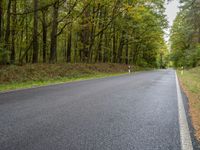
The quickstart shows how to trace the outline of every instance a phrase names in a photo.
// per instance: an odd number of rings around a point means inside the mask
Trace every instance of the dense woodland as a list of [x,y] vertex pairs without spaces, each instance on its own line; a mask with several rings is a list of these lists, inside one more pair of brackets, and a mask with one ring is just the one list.
[[[76,63],[116,63],[133,64],[143,66],[163,66],[167,49],[164,39],[164,30],[167,26],[167,22],[164,13],[164,0],[0,0],[0,60],[1,64],[15,64],[38,63],[55,63],[59,62]],[[186,11],[179,14],[176,23],[183,16],[190,12]]]
[[199,65],[200,65],[200,1],[198,0],[181,0],[181,10],[176,18],[176,19],[171,30],[171,35],[170,39],[171,49],[172,52],[171,57],[176,67],[182,67],[180,66],[187,67],[195,67]]

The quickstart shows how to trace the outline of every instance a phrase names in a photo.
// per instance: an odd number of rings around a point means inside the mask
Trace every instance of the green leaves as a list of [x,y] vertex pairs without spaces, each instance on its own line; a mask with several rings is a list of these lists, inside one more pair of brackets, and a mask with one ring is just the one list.
[[181,3],[182,4],[181,8],[182,8],[175,20],[173,26],[171,30],[171,37],[170,37],[172,53],[171,56],[173,62],[176,67],[184,66],[187,67],[193,67],[197,66],[200,59],[199,58],[199,54],[200,34],[200,11],[199,9],[200,3],[190,0],[182,0]]
[[[59,0],[59,4],[58,14],[55,19],[53,19],[54,5],[58,0],[42,0],[38,2],[38,9],[36,10],[38,15],[38,27],[37,31],[38,45],[38,62],[45,62],[50,59],[50,48],[52,44],[56,50],[55,61],[65,62],[69,57],[71,62],[91,62],[89,63],[103,62],[139,64],[147,66],[148,65],[156,67],[157,61],[159,61],[161,53],[165,55],[166,48],[164,40],[164,30],[167,26],[167,22],[164,13],[164,0]],[[28,63],[32,62],[33,44],[33,21],[34,19],[33,0],[23,0],[17,2],[16,25],[15,45],[11,45],[16,47],[16,62],[24,63],[24,62]],[[52,33],[53,29],[52,24],[56,24],[57,30],[54,34],[56,36],[56,40],[52,40]],[[3,17],[4,21],[7,16],[6,14]],[[3,6],[5,11],[5,3]],[[0,55],[2,55],[1,50]]]

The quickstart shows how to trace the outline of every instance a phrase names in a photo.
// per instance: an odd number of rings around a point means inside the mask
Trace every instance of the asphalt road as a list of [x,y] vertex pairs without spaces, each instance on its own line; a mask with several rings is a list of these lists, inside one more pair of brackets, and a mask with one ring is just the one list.
[[181,150],[179,122],[175,72],[174,70],[160,70],[115,77],[77,82],[52,86],[24,90],[5,93],[0,93],[0,150]]

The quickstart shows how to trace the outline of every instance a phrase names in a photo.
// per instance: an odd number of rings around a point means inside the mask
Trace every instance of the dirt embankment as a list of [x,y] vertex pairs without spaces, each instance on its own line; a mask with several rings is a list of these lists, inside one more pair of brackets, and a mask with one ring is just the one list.
[[[18,83],[22,82],[33,81],[41,81],[45,80],[61,78],[65,77],[70,78],[77,78],[88,75],[93,75],[101,73],[105,73],[111,74],[128,72],[128,67],[127,65],[119,64],[38,64],[32,65],[34,64],[28,64],[30,65],[18,66],[0,66],[0,84],[6,84],[18,82]],[[132,67],[134,66],[130,67],[135,69],[133,70],[139,70],[139,68],[137,67]]]
[[185,71],[182,75],[179,71],[179,78],[181,82],[181,85],[187,96],[189,100],[189,108],[190,114],[192,121],[193,125],[195,129],[197,139],[200,141],[200,67],[192,69]]

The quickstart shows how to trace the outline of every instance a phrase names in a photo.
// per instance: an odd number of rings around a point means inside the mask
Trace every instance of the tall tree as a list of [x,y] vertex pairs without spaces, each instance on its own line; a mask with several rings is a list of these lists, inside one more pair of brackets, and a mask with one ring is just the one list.
[[47,32],[48,34],[47,27],[47,21],[46,16],[47,18],[47,13],[48,9],[46,8],[42,10],[42,24],[43,38],[42,36],[43,42],[43,63],[46,63],[47,51]]
[[3,0],[0,0],[0,41],[2,38],[2,29],[3,25],[2,27],[3,14]]
[[174,63],[175,66],[178,67],[184,66],[185,67],[194,67],[200,64],[200,47],[199,49],[200,41],[200,13],[199,6],[200,8],[200,3],[199,1],[187,0],[182,0],[182,8],[178,14],[175,20],[171,30],[171,34],[170,38],[172,54],[171,52],[171,58]]
[[38,13],[38,0],[33,0],[34,8],[34,14],[33,29],[33,52],[32,63],[37,63],[38,61],[38,47],[39,49],[38,42],[38,16],[39,18]]
[[[33,0],[24,0],[20,1],[14,0],[8,0],[0,3],[0,7],[5,7],[6,13],[2,14],[0,9],[0,17],[2,17],[2,25],[1,38],[4,34],[3,44],[0,45],[0,52],[1,62],[8,63],[8,58],[5,62],[5,56],[10,56],[10,63],[36,63],[41,62],[46,63],[48,59],[50,63],[55,63],[59,61],[70,63],[76,62],[91,63],[123,63],[127,64],[130,63],[143,66],[157,66],[161,56],[160,53],[162,49],[164,31],[166,25],[166,21],[164,13],[164,0],[150,0],[146,1],[132,0],[83,0],[49,0],[45,1]],[[196,31],[200,31],[196,20]],[[193,11],[194,15],[198,16],[198,11]]]
[[16,13],[17,1],[16,0],[12,0],[12,40],[11,49],[11,53],[10,60],[11,64],[14,64],[15,62],[15,38],[16,30],[17,20],[16,15],[17,11]]
[[11,8],[12,0],[8,0],[7,7],[7,14],[6,12],[7,16],[6,25],[5,40],[5,44],[4,49],[2,56],[2,64],[6,64],[8,60],[7,61],[8,57],[7,59],[8,56],[7,56],[9,48],[10,44],[9,46],[10,40],[10,24],[11,12]]
[[84,7],[86,8],[83,13],[82,27],[81,32],[81,39],[82,45],[83,45],[81,50],[82,54],[82,61],[86,62],[88,61],[89,51],[89,44],[90,28],[89,24],[90,10],[88,6],[87,6],[88,4],[86,0],[84,0],[85,5]]
[[57,34],[58,26],[58,18],[59,4],[59,0],[58,0],[54,2],[53,7],[52,22],[52,27],[51,36],[51,40],[50,55],[50,61],[51,63],[55,63],[57,60],[57,36],[58,32]]
[[68,39],[67,44],[68,42],[67,49],[67,62],[70,63],[71,61],[71,56],[72,42],[72,26],[71,24],[70,30],[68,35]]

